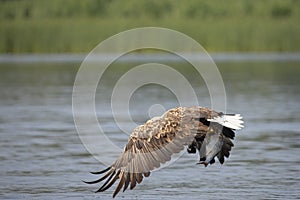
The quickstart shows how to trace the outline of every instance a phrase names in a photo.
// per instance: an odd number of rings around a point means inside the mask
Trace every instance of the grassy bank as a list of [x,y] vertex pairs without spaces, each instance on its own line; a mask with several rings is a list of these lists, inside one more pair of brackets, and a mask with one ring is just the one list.
[[220,51],[300,51],[300,28],[298,24],[300,17],[300,1],[287,0],[283,1],[217,1],[191,1],[187,3],[180,1],[150,1],[143,1],[133,0],[125,2],[121,1],[63,1],[59,0],[49,1],[41,0],[37,1],[29,0],[12,0],[8,1],[0,1],[0,53],[49,53],[72,52],[88,52],[103,40],[117,33],[131,28],[147,26],[156,26],[174,29],[182,32],[192,37],[205,47],[209,51],[213,52]]

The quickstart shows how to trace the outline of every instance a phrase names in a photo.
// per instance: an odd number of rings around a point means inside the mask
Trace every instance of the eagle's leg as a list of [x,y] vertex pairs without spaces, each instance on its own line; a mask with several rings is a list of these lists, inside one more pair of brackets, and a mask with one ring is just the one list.
[[207,162],[205,157],[204,157],[202,158],[201,158],[199,162],[196,164],[202,164],[206,167],[209,165],[207,164],[211,164],[215,163],[215,159],[213,158],[208,162]]
[[193,154],[197,152],[197,149],[199,152],[203,141],[205,137],[205,134],[197,134],[194,139],[190,145],[189,144],[187,149],[188,153],[193,153]]
[[196,152],[197,145],[195,139],[189,146],[188,144],[187,152],[190,153],[195,154]]

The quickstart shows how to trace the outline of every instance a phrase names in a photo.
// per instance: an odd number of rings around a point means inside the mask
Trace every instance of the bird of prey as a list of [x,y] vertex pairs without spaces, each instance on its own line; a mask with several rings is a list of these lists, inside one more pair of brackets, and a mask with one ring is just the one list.
[[202,164],[206,167],[207,165],[215,163],[215,157],[217,157],[220,163],[224,164],[224,157],[228,158],[230,154],[230,150],[234,146],[231,140],[236,136],[234,131],[243,128],[243,122],[240,114],[225,114],[221,112],[217,112],[211,109],[202,107],[195,106],[193,107],[179,107],[168,110],[161,116],[150,119],[146,123],[135,128],[129,137],[128,142],[123,151],[116,161],[110,167],[98,172],[92,172],[92,174],[105,174],[97,180],[85,183],[94,184],[105,180],[104,184],[95,192],[103,192],[109,188],[119,179],[118,183],[113,194],[114,198],[123,187],[123,192],[128,188],[133,189],[137,184],[141,183],[144,177],[148,177],[153,169],[161,167],[160,165],[170,160],[172,155],[178,153],[186,147],[189,154],[199,152],[200,158],[198,164]]

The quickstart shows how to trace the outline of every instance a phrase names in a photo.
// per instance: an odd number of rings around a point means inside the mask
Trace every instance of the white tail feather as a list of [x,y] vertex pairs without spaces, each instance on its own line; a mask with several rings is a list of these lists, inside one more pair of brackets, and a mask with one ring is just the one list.
[[242,116],[240,114],[236,114],[234,115],[224,115],[216,117],[212,119],[208,119],[208,121],[215,122],[221,124],[223,126],[233,129],[238,130],[244,127],[243,124]]

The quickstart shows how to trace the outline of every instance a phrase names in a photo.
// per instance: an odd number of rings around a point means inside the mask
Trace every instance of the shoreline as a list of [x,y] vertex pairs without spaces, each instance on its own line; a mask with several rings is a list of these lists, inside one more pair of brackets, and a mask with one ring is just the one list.
[[[246,52],[248,53],[232,52],[228,53],[224,52],[218,53],[210,53],[211,58],[216,62],[224,62],[257,61],[274,61],[285,62],[300,61],[300,52]],[[75,63],[82,62],[86,57],[89,53],[64,53],[62,54],[0,54],[0,64],[11,63],[41,63],[45,62],[50,63]],[[172,55],[161,54],[153,53],[148,54],[142,53],[137,53],[126,56],[120,60],[123,62],[142,62],[180,62],[182,58]],[[93,58],[92,59],[97,62],[101,62],[118,59],[118,54],[100,54]],[[201,60],[199,61],[209,58],[200,53],[186,53],[185,58],[190,59]]]

